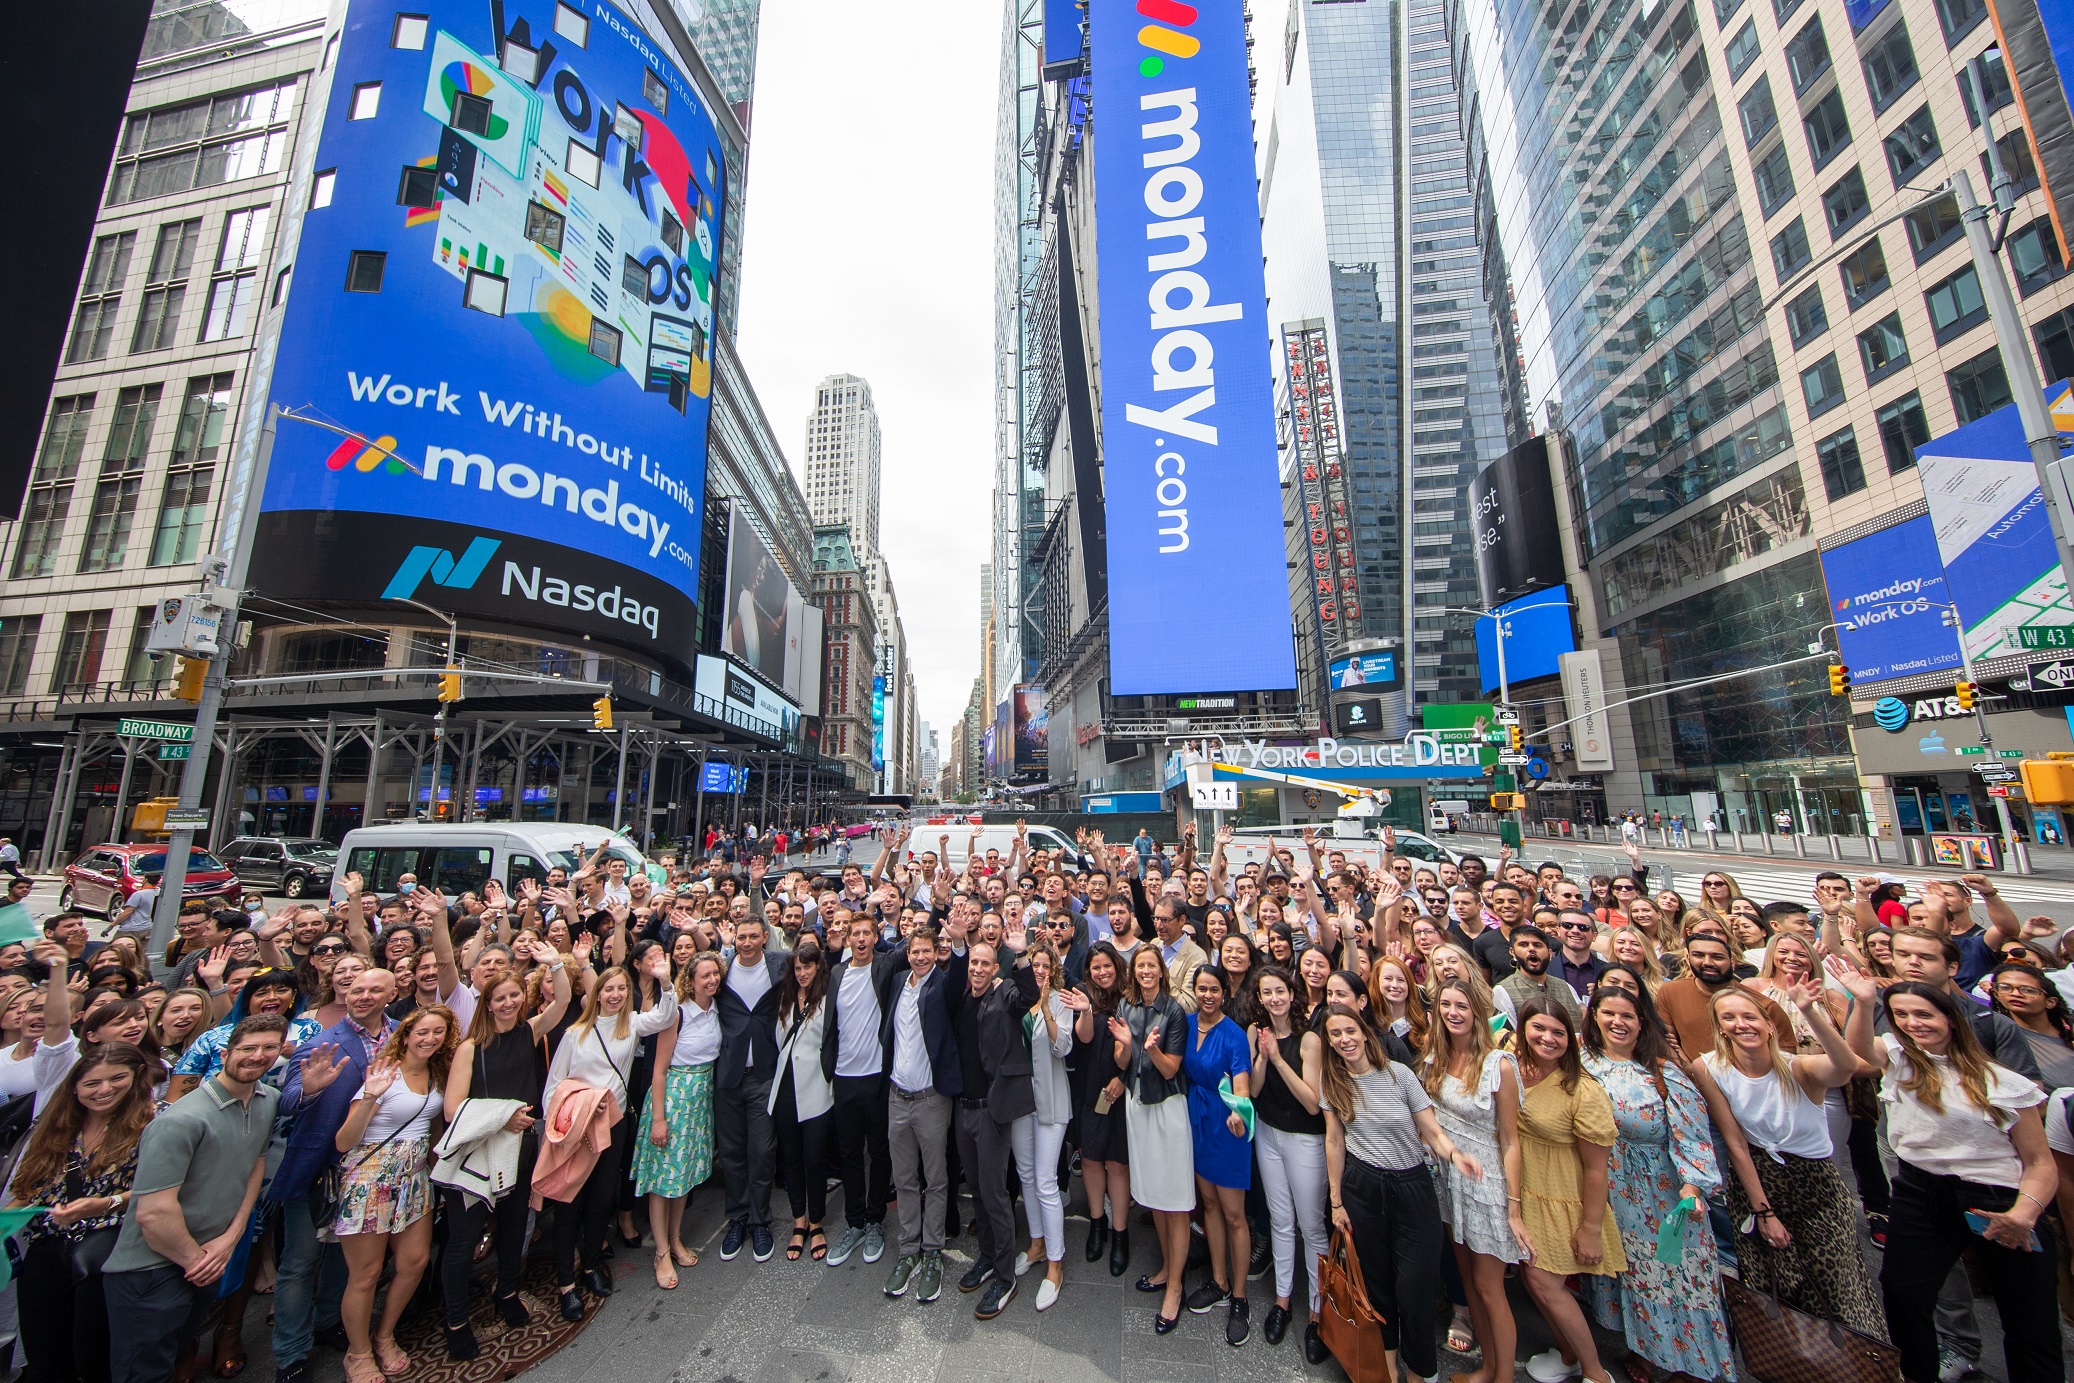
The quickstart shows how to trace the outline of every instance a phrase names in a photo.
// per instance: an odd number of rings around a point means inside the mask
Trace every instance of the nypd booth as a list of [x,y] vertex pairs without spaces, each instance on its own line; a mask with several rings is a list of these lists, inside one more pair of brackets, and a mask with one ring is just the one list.
[[[1414,731],[1398,742],[1356,741],[1323,737],[1309,741],[1229,740],[1209,745],[1209,761],[1215,763],[1217,782],[1236,782],[1237,808],[1225,812],[1225,822],[1239,828],[1333,822],[1344,799],[1330,789],[1308,786],[1305,780],[1389,790],[1390,800],[1369,822],[1423,830],[1428,800],[1446,798],[1480,799],[1487,795],[1484,757],[1490,752],[1459,731]],[[1176,752],[1169,755],[1163,785],[1176,806],[1188,804],[1187,768],[1205,761],[1200,754]]]

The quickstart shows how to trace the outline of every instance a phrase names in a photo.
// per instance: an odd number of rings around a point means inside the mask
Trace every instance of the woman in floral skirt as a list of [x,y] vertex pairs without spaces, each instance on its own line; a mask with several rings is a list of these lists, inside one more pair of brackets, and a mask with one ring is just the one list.
[[668,1290],[677,1287],[677,1266],[696,1266],[698,1254],[681,1242],[682,1217],[689,1193],[712,1174],[714,1148],[712,1114],[713,1077],[721,1038],[716,998],[725,963],[717,952],[701,952],[681,969],[675,982],[680,1001],[675,1028],[658,1035],[653,1081],[644,1099],[632,1160],[637,1193],[647,1197],[655,1255],[654,1270],[658,1285]]

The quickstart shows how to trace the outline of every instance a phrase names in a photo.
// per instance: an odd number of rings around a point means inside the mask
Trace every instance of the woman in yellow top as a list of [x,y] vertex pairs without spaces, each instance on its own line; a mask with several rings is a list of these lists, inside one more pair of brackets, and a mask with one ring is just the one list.
[[1581,1375],[1595,1383],[1610,1383],[1581,1308],[1563,1282],[1569,1274],[1616,1276],[1627,1269],[1618,1228],[1608,1213],[1609,1154],[1619,1135],[1612,1104],[1602,1087],[1583,1071],[1577,1035],[1565,1010],[1539,997],[1520,1006],[1517,1052],[1522,1093],[1518,1117],[1521,1177],[1514,1194],[1525,1231],[1520,1244],[1529,1257],[1523,1272],[1526,1287],[1557,1337],[1558,1346],[1529,1360],[1528,1373],[1539,1383],[1554,1383]]

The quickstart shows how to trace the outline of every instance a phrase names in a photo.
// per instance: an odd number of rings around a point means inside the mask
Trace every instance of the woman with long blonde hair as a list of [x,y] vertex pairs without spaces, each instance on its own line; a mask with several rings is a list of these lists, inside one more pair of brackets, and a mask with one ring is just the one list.
[[1627,965],[1642,977],[1648,993],[1653,997],[1666,978],[1656,947],[1646,932],[1631,923],[1624,923],[1614,927],[1607,936],[1606,949],[1608,960]]
[[718,951],[700,951],[677,969],[674,991],[679,1001],[676,1026],[657,1035],[653,1076],[637,1122],[632,1169],[637,1193],[647,1198],[654,1249],[654,1270],[658,1285],[669,1291],[678,1284],[677,1267],[697,1266],[698,1254],[681,1242],[682,1217],[690,1192],[712,1174],[714,1146],[712,1112],[713,1079],[721,1038],[716,1000],[727,962]]
[[1697,915],[1712,917],[1726,926],[1733,912],[1733,903],[1745,896],[1736,880],[1724,870],[1710,869],[1704,874],[1698,899],[1691,907],[1682,923]]

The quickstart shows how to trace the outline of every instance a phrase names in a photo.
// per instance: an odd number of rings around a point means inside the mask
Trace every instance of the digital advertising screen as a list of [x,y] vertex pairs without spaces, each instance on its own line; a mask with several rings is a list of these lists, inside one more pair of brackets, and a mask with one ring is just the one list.
[[358,1],[347,8],[326,79],[330,84],[296,241],[283,254],[287,298],[269,398],[325,425],[278,421],[262,503],[251,581],[268,595],[355,605],[412,597],[458,613],[610,641],[686,668],[694,656],[716,269],[724,199],[722,151],[712,118],[692,82],[632,18],[606,1],[502,0],[497,5],[415,0],[409,9]]
[[1478,575],[1483,599],[1488,602],[1563,583],[1565,575],[1552,477],[1550,447],[1558,444],[1553,437],[1535,437],[1488,464],[1470,483],[1470,507]]
[[759,534],[739,511],[730,514],[725,586],[724,650],[744,662],[795,700],[803,700],[805,601]]
[[[1191,5],[1150,0],[1089,0],[1093,106],[1102,113],[1103,136],[1094,142],[1102,427],[1112,695],[1293,689],[1296,670],[1284,537],[1269,325],[1266,310],[1245,11],[1240,0]],[[1202,640],[1179,611],[1194,592],[1214,592],[1220,624],[1246,637]]]
[[1389,649],[1355,654],[1332,660],[1328,666],[1330,686],[1335,691],[1366,687],[1380,690],[1400,688],[1402,683],[1395,649]]
[[1531,594],[1494,608],[1497,619],[1477,619],[1475,630],[1482,690],[1487,693],[1500,687],[1498,640],[1500,623],[1504,628],[1505,683],[1514,684],[1559,673],[1561,655],[1576,649],[1567,584]]
[[1945,621],[1945,605],[1951,602],[1931,516],[1924,514],[1821,551],[1820,560],[1841,656],[1855,685],[1960,668],[1963,664],[1955,632]]

